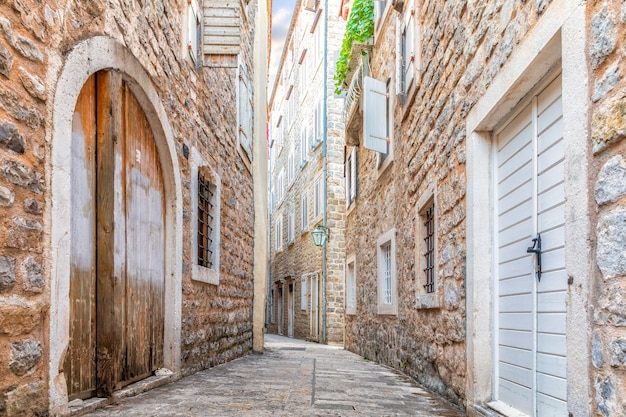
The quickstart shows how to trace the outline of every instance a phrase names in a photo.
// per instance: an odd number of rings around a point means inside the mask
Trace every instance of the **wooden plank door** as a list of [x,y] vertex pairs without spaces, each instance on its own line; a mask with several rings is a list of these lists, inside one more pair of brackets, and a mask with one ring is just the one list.
[[72,152],[72,237],[70,293],[70,344],[64,367],[70,398],[85,398],[95,395],[108,396],[116,389],[149,375],[163,364],[164,313],[164,187],[160,163],[153,135],[144,112],[119,72],[101,71],[90,78],[79,95],[74,116]]
[[124,224],[126,225],[125,252],[118,255],[125,257],[126,270],[125,321],[122,349],[125,355],[122,374],[118,387],[148,376],[163,363],[164,304],[164,186],[158,153],[150,126],[140,105],[128,86],[123,84],[123,109],[124,167],[125,177],[123,187],[125,198]]
[[[497,134],[496,169],[497,278],[496,321],[496,400],[526,415],[533,416],[567,415],[566,398],[566,376],[565,321],[567,276],[564,259],[564,155],[561,119],[562,115],[560,78],[557,78],[538,95],[511,121]],[[542,274],[539,282],[535,268],[537,256],[527,251],[536,235],[541,235],[542,253]]]
[[64,363],[64,373],[68,382],[67,386],[69,399],[86,398],[93,396],[96,388],[95,356],[96,336],[96,312],[95,296],[96,274],[95,229],[95,182],[96,114],[96,79],[95,74],[87,80],[78,97],[72,121],[71,172],[71,211],[70,292],[70,340]]

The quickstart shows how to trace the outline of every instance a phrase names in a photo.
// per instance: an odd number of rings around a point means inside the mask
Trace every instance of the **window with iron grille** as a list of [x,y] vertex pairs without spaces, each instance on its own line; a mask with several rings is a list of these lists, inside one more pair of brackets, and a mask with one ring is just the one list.
[[396,263],[395,228],[381,235],[377,241],[378,289],[378,301],[377,308],[378,314],[389,315],[398,315]]
[[197,239],[198,251],[198,265],[209,268],[213,268],[214,246],[215,210],[216,200],[215,202],[216,190],[216,186],[207,179],[201,170],[198,173],[198,235]]
[[391,244],[387,243],[381,247],[382,254],[383,268],[383,302],[386,304],[392,304],[392,281],[391,258]]
[[439,298],[439,284],[437,276],[437,213],[435,203],[436,199],[435,188],[433,187],[422,194],[417,204],[416,223],[416,265],[415,269],[416,287],[416,307],[421,309],[434,308],[438,308],[440,303]]
[[425,282],[424,287],[427,293],[434,293],[434,248],[435,244],[434,223],[434,205],[432,200],[431,203],[427,206],[423,212],[422,220],[424,233],[423,240],[424,253],[423,254],[424,260],[423,264],[424,266],[423,270],[425,277]]

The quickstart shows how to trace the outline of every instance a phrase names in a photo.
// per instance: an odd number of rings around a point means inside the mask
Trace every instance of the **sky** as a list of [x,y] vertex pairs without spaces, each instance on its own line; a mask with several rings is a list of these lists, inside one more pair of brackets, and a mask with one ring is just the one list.
[[273,86],[283,48],[284,42],[287,35],[295,3],[296,0],[272,0],[272,35],[271,52],[269,74],[269,92],[271,95],[271,89]]

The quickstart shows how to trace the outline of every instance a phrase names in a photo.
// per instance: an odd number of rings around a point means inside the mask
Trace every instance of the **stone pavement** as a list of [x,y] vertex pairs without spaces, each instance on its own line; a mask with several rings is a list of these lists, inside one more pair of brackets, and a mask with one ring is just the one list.
[[87,415],[92,416],[166,416],[170,417],[231,416],[407,416],[431,417],[436,416],[461,417],[463,413],[415,384],[411,379],[390,369],[365,360],[357,355],[337,347],[316,344],[274,335],[266,335],[264,354],[251,354],[243,358],[212,368],[106,407]]

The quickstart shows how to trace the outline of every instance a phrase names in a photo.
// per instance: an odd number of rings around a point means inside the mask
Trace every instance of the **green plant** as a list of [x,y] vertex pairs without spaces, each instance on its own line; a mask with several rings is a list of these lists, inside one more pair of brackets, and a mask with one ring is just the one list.
[[400,365],[402,370],[406,369],[407,365],[407,361],[408,360],[404,359],[402,360]]
[[334,76],[335,84],[335,93],[339,95],[346,86],[345,82],[349,69],[348,65],[351,58],[351,50],[353,42],[365,42],[373,36],[374,32],[374,5],[373,0],[355,0],[350,12],[346,27],[339,58],[336,63],[336,71]]

